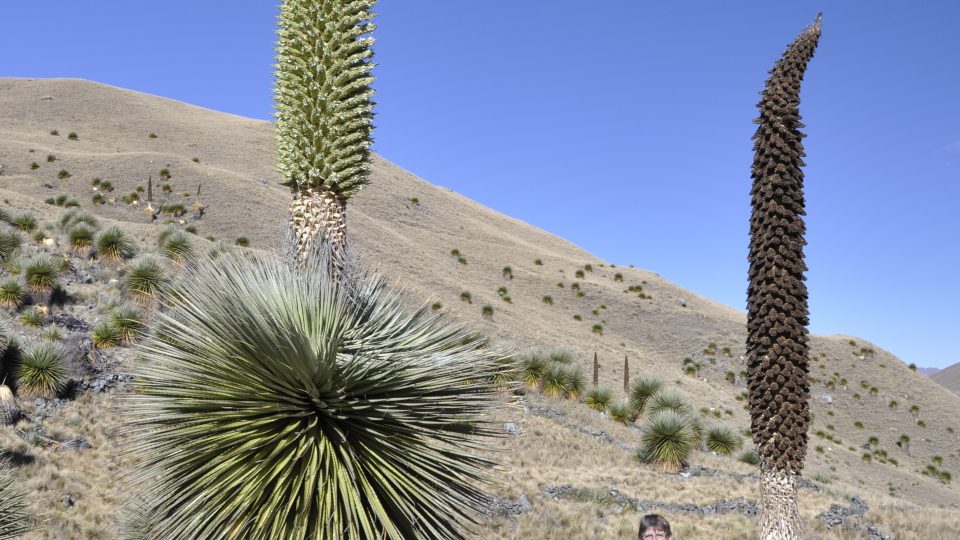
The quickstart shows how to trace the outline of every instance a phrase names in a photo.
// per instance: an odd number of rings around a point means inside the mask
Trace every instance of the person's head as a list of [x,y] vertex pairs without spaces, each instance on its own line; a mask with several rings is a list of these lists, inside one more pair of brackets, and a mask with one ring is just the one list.
[[639,540],[668,540],[672,539],[672,535],[669,522],[663,516],[656,514],[648,514],[641,518],[638,536]]

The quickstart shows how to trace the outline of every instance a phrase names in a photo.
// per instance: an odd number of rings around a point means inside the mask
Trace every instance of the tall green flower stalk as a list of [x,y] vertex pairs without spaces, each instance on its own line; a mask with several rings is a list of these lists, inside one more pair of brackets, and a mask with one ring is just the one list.
[[295,198],[290,206],[290,219],[301,261],[317,238],[327,239],[331,247],[335,265],[340,263],[347,243],[346,228],[346,202],[368,182],[373,112],[372,39],[369,35],[374,29],[372,8],[376,0],[284,0],[280,7],[275,87],[278,163],[284,184],[292,189]]
[[166,310],[159,311],[152,335],[139,349],[144,361],[130,405],[135,453],[144,463],[135,480],[148,486],[149,511],[140,514],[136,530],[148,531],[147,538],[214,539],[353,539],[464,538],[485,500],[480,488],[492,464],[477,455],[486,438],[500,432],[483,418],[498,396],[491,382],[499,368],[499,356],[471,334],[425,306],[412,312],[404,307],[404,297],[381,278],[357,272],[349,262],[336,276],[328,258],[309,254],[304,264],[288,264],[275,257],[252,253],[224,255],[200,265],[174,292],[162,295]]
[[755,154],[752,170],[752,211],[750,230],[747,342],[748,379],[753,438],[760,457],[761,481],[761,504],[760,537],[764,539],[801,539],[803,531],[796,500],[796,481],[803,467],[806,451],[809,422],[808,343],[808,295],[804,280],[805,265],[803,255],[804,235],[803,152],[799,100],[800,85],[821,33],[821,18],[819,14],[814,23],[803,31],[787,49],[771,71],[759,104],[758,129],[753,137]]

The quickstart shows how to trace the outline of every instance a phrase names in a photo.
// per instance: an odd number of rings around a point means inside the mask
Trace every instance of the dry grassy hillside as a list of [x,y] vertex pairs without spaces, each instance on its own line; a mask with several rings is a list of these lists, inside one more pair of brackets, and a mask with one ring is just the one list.
[[955,393],[960,394],[960,363],[956,363],[942,370],[931,376],[931,379],[941,385]]
[[[363,259],[410,289],[415,300],[438,305],[515,349],[567,347],[588,374],[594,352],[601,358],[600,382],[621,390],[623,359],[628,357],[632,375],[655,373],[684,394],[708,423],[726,424],[741,432],[750,426],[743,395],[744,314],[685,290],[646,270],[613,266],[555,236],[422,180],[376,156],[370,185],[349,203],[350,240]],[[62,193],[107,222],[118,222],[149,246],[168,217],[150,225],[139,205],[120,201],[153,176],[156,196],[166,205],[191,205],[199,183],[207,210],[201,219],[179,218],[195,228],[198,251],[245,236],[252,248],[271,249],[279,244],[290,196],[274,172],[272,124],[85,81],[0,79],[0,198],[8,210],[31,210],[43,221],[55,221],[65,210],[43,202]],[[855,336],[812,336],[812,399],[814,416],[807,470],[815,482],[801,493],[802,512],[814,536],[849,539],[865,533],[845,528],[830,530],[814,516],[857,495],[871,504],[864,520],[900,537],[960,538],[960,488],[928,472],[937,455],[936,471],[960,472],[960,397],[907,367],[900,359]],[[497,443],[501,465],[493,492],[506,500],[528,501],[481,518],[483,538],[626,538],[641,514],[625,497],[658,502],[707,504],[728,499],[757,497],[750,467],[732,458],[697,452],[691,462],[709,469],[700,475],[665,475],[632,460],[642,429],[621,426],[573,401],[552,400],[531,392],[517,400],[504,396],[505,406],[495,417],[513,434]],[[82,395],[48,421],[72,432],[83,431],[94,447],[79,454],[16,446],[34,458],[18,468],[47,527],[30,538],[111,538],[118,519],[115,509],[122,496],[116,462],[109,450],[117,434],[110,414],[110,394]],[[751,534],[753,519],[737,512],[705,515],[667,508],[681,538],[741,538]],[[113,192],[93,191],[93,178],[113,184]],[[66,508],[61,499],[67,490],[78,502]],[[929,520],[919,524],[912,518],[921,507]],[[106,205],[92,203],[97,192],[107,197]],[[493,317],[480,316],[484,305],[493,307]],[[167,169],[171,178],[159,181],[161,169]],[[910,443],[896,445],[904,434]]]

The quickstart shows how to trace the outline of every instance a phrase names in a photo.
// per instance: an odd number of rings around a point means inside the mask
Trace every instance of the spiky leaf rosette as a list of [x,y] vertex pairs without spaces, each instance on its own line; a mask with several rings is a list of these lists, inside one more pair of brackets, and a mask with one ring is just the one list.
[[695,448],[697,441],[691,418],[685,414],[679,413],[673,410],[663,410],[651,414],[647,422],[646,430],[642,438],[642,446],[640,455],[645,457],[647,461],[655,464],[660,471],[675,473],[679,471],[686,465],[690,452]]
[[356,0],[344,2],[303,0],[284,0],[280,9],[277,51],[275,98],[276,103],[278,166],[284,181],[297,195],[291,207],[291,221],[296,232],[299,253],[305,254],[309,244],[318,237],[326,237],[332,245],[335,257],[339,257],[346,245],[345,216],[346,201],[368,182],[373,111],[372,39],[369,35],[374,29],[372,8],[376,0]]
[[0,306],[7,308],[11,308],[15,309],[25,302],[28,297],[23,285],[18,278],[13,277],[9,277],[0,282]]
[[680,414],[690,414],[693,410],[682,395],[675,390],[662,388],[653,394],[646,402],[645,407],[650,415],[666,410],[672,410]]
[[6,223],[0,223],[0,261],[4,261],[8,260],[18,247],[19,248],[22,241],[20,231]]
[[709,429],[706,439],[706,447],[712,451],[722,455],[730,455],[742,446],[742,439],[731,428],[724,426],[714,426]]
[[25,283],[28,290],[35,293],[48,293],[60,285],[59,278],[61,271],[60,265],[48,256],[35,256],[24,263],[23,270]]
[[663,385],[663,381],[657,377],[650,375],[642,375],[633,381],[630,387],[629,398],[629,402],[634,411],[638,416],[644,413],[648,399],[659,391]]
[[755,154],[752,170],[752,212],[750,224],[747,360],[753,439],[763,460],[771,467],[789,474],[798,474],[802,468],[806,450],[808,423],[808,298],[804,274],[806,267],[803,256],[804,235],[803,152],[799,100],[800,85],[808,63],[814,53],[820,34],[819,15],[817,21],[801,33],[789,46],[771,71],[759,104],[760,115],[755,121],[758,127],[753,137]]
[[178,298],[166,297],[167,310],[159,313],[152,336],[139,347],[145,361],[137,374],[137,392],[129,397],[135,443],[131,451],[145,460],[139,480],[150,486],[149,538],[258,539],[460,538],[485,499],[477,486],[492,463],[475,455],[485,437],[497,432],[481,418],[498,394],[489,382],[498,368],[495,354],[441,314],[431,314],[427,305],[413,313],[404,308],[403,294],[388,288],[382,278],[344,273],[331,279],[327,260],[290,266],[270,256],[227,254],[203,263],[180,285]]
[[16,369],[17,390],[24,396],[52,398],[65,388],[69,378],[68,367],[62,349],[55,344],[43,342],[37,342],[27,347],[22,353],[19,364]]
[[29,519],[24,511],[27,506],[24,495],[16,486],[10,470],[0,466],[0,540],[16,539],[29,530]]
[[116,225],[113,225],[103,230],[96,239],[95,248],[98,257],[111,262],[132,258],[136,253],[136,245],[133,239],[123,229]]
[[153,257],[145,257],[138,260],[131,261],[127,268],[127,272],[124,278],[124,285],[127,292],[140,302],[147,303],[153,300],[159,292],[170,284],[170,280],[165,270],[159,261]]
[[113,308],[109,315],[109,324],[117,333],[121,342],[128,344],[135,343],[142,335],[146,328],[141,313],[134,307],[130,305],[122,305]]
[[588,391],[584,400],[585,405],[593,409],[602,412],[606,411],[608,407],[613,401],[613,392],[609,388],[601,386],[597,386]]

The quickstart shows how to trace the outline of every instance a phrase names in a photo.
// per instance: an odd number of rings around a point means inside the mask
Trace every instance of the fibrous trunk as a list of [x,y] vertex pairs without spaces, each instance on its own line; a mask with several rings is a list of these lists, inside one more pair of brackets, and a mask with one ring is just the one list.
[[753,439],[761,458],[761,539],[799,539],[802,535],[801,521],[797,512],[795,484],[804,464],[809,421],[808,398],[808,298],[805,284],[803,252],[804,238],[803,153],[799,103],[800,85],[808,62],[813,55],[820,33],[820,16],[790,45],[772,70],[763,92],[754,143],[751,231],[749,263],[747,360]]
[[769,469],[761,462],[760,490],[763,507],[760,518],[761,540],[790,540],[802,538],[803,529],[797,506],[796,495],[796,482],[797,476],[773,469]]
[[346,231],[346,202],[331,191],[317,191],[308,189],[300,192],[290,205],[290,218],[295,237],[298,260],[303,261],[311,250],[315,249],[315,242],[326,242],[330,250],[331,262],[338,268],[342,263],[347,244]]

